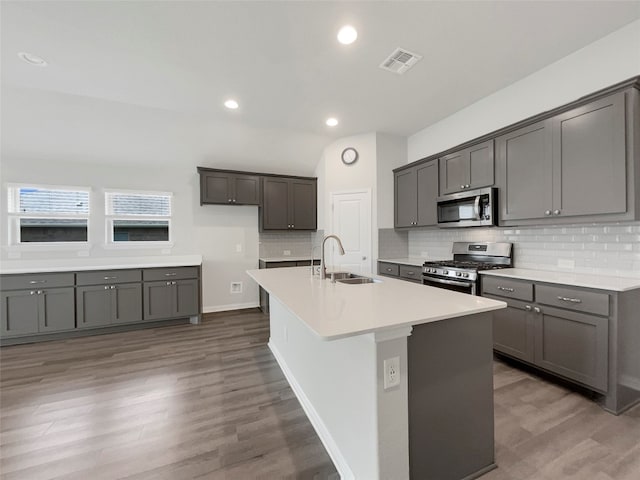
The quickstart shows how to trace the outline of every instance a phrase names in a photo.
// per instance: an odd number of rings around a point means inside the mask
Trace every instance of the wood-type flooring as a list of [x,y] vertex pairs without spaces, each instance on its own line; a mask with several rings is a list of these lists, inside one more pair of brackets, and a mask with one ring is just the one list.
[[[10,480],[66,479],[81,480],[299,479],[338,480],[335,469],[268,348],[268,318],[256,310],[205,315],[201,325],[182,325],[0,348],[0,478]],[[497,360],[494,367],[497,468],[481,480],[640,480],[640,405],[618,417],[607,413],[583,395]]]

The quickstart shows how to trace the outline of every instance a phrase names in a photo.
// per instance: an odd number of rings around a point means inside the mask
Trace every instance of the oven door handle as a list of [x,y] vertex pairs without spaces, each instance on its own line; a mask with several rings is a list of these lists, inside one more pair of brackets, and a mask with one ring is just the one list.
[[474,203],[474,211],[476,220],[481,220],[480,207],[480,200],[481,196],[479,195],[478,194],[475,198]]
[[441,279],[433,277],[427,276],[423,276],[423,280],[432,281],[437,283],[441,283],[450,285],[466,287],[472,286],[472,282],[454,281],[456,280]]

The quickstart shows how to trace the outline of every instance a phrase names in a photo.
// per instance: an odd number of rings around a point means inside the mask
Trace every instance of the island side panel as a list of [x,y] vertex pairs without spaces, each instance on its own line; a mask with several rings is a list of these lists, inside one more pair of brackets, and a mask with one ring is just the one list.
[[422,479],[455,480],[475,478],[495,467],[494,448],[493,370],[492,343],[492,313],[483,313],[414,326],[412,334],[408,339],[409,411],[409,457],[411,478]]
[[[384,351],[385,355],[403,355],[401,362],[406,364],[406,338],[389,342],[391,348],[383,348],[377,343],[373,334],[360,335],[331,341],[321,339],[285,307],[275,296],[271,295],[270,304],[270,319],[271,335],[269,345],[318,434],[343,478],[375,480],[383,478],[381,472],[385,472],[386,477],[401,480],[408,478],[408,458],[389,466],[379,464],[379,448],[393,449],[406,444],[406,440],[395,441],[388,436],[391,429],[383,428],[381,437],[378,415],[393,417],[396,411],[401,410],[398,421],[406,421],[407,413],[406,395],[395,393],[396,402],[384,403],[379,398],[377,365],[379,351]],[[403,406],[395,403],[403,397],[405,402]],[[400,348],[397,352],[392,345],[395,341]],[[408,428],[405,423],[404,434],[406,438]]]

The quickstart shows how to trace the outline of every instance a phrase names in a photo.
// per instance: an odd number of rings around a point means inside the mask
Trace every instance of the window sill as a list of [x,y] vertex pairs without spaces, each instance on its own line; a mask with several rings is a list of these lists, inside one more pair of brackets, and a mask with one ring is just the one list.
[[69,251],[73,250],[78,251],[90,251],[94,244],[83,242],[31,242],[29,243],[15,244],[7,245],[6,247],[7,251],[19,252],[40,251]]
[[121,250],[122,249],[147,249],[158,248],[162,249],[171,248],[175,245],[173,242],[155,242],[115,242],[107,243],[102,246],[105,249]]

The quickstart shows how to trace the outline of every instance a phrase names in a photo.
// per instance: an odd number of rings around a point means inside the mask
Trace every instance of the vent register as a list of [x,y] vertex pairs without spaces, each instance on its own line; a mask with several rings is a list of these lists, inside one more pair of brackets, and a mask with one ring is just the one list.
[[422,56],[401,48],[398,48],[393,52],[378,66],[383,69],[398,74],[403,74],[417,63],[422,57]]

